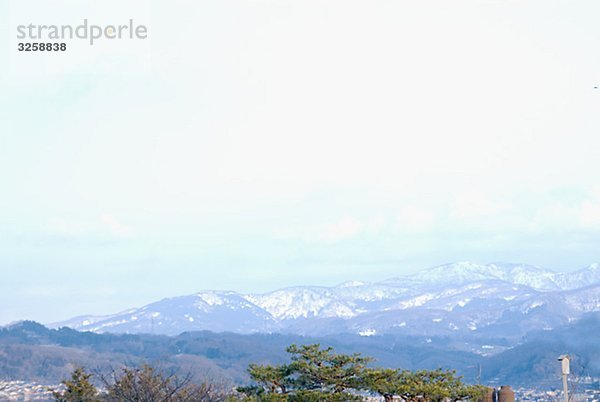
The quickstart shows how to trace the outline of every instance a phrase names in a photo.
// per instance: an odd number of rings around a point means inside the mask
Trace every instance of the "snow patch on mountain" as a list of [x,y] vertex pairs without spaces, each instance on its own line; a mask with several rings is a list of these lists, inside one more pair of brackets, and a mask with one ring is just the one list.
[[331,291],[326,288],[310,287],[305,288],[301,287],[295,287],[259,295],[251,295],[245,296],[247,300],[262,308],[271,314],[275,318],[280,320],[315,317],[319,316],[326,317],[353,317],[355,313],[352,308],[341,300]]

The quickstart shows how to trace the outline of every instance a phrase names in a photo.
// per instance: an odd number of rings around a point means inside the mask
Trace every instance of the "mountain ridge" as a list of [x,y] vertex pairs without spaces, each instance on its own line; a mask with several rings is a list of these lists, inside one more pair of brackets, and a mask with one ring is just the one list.
[[[469,381],[480,381],[489,386],[508,384],[548,390],[560,387],[560,367],[556,363],[556,357],[567,352],[571,357],[571,367],[573,378],[596,377],[595,384],[588,384],[597,388],[600,374],[600,343],[597,336],[600,323],[600,312],[585,314],[578,322],[558,326],[551,330],[532,331],[516,344],[490,338],[482,340],[479,350],[470,350],[465,346],[475,341],[469,337],[464,345],[446,337],[389,335],[365,337],[354,334],[308,337],[292,334],[257,334],[245,335],[229,333],[189,332],[174,336],[139,334],[122,335],[79,332],[68,328],[50,329],[31,321],[22,321],[0,329],[0,352],[5,358],[0,366],[0,378],[11,379],[44,381],[48,384],[54,384],[69,376],[74,365],[109,371],[126,361],[133,365],[159,361],[163,368],[194,370],[198,374],[242,384],[248,384],[247,368],[249,363],[282,364],[288,360],[284,349],[291,344],[305,344],[316,343],[333,347],[340,353],[359,353],[376,358],[376,366],[416,370],[442,367],[455,369]],[[492,347],[496,347],[495,353],[488,353]]]
[[[439,266],[413,274],[377,282],[348,281],[334,286],[294,286],[263,293],[244,294],[233,291],[206,290],[189,295],[167,298],[144,306],[105,316],[81,316],[49,325],[55,328],[63,326],[95,332],[152,333],[175,334],[190,330],[232,331],[237,333],[276,332],[297,332],[302,334],[345,333],[373,334],[390,332],[431,331],[435,334],[453,331],[457,334],[476,332],[508,315],[525,330],[549,328],[578,318],[581,314],[600,310],[600,265],[596,263],[569,274],[559,273],[536,266],[510,263],[475,264],[467,261]],[[525,324],[522,316],[533,317],[531,312],[537,309],[537,327]]]

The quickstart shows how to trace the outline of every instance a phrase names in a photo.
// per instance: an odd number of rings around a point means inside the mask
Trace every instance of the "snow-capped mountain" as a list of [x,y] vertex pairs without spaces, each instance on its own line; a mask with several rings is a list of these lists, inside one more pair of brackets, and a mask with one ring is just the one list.
[[574,272],[555,274],[555,281],[561,289],[576,289],[600,282],[600,263],[594,263],[583,269]]
[[59,325],[93,332],[140,333],[152,333],[177,334],[188,329],[200,329],[218,332],[227,331],[242,333],[263,332],[272,332],[278,328],[276,320],[266,311],[246,300],[243,296],[233,292],[205,291],[192,295],[169,298],[135,309],[130,309],[113,315],[102,317],[77,317]]
[[349,318],[357,315],[350,304],[349,306],[344,300],[339,298],[335,291],[324,287],[295,287],[280,290],[260,295],[247,295],[246,299],[265,310],[278,320],[317,317],[332,317]]
[[600,282],[600,264],[593,264],[578,271],[566,273],[558,273],[539,267],[525,264],[493,263],[484,265],[467,262],[459,262],[451,264],[443,265],[419,272],[414,275],[390,279],[384,283],[398,284],[409,283],[418,286],[428,285],[435,286],[458,285],[481,280],[500,280],[515,284],[527,286],[540,291],[574,289]]
[[600,265],[594,264],[573,273],[558,273],[530,265],[497,263],[482,265],[465,262],[439,266],[417,273],[374,283],[351,281],[333,287],[303,286],[281,289],[261,294],[241,294],[229,291],[203,291],[196,294],[165,299],[140,308],[131,309],[114,315],[77,317],[54,325],[96,332],[140,333],[145,332],[173,334],[194,330],[229,331],[240,333],[269,332],[290,332],[308,334],[356,333],[366,335],[389,333],[402,333],[426,335],[452,335],[521,336],[531,330],[551,328],[577,319],[587,312],[600,311]]

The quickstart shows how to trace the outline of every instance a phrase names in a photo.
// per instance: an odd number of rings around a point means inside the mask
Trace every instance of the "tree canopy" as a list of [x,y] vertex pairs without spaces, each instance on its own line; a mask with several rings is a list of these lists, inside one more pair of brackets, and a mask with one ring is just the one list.
[[483,387],[464,384],[461,377],[457,376],[455,371],[438,369],[434,370],[422,370],[414,372],[408,370],[371,368],[367,366],[373,359],[356,354],[349,355],[334,353],[333,348],[321,348],[319,344],[298,346],[292,344],[287,350],[291,355],[291,363],[277,366],[251,364],[248,371],[256,385],[237,389],[251,399],[262,401],[343,401],[362,400],[366,394],[379,394],[387,401],[391,401],[395,395],[408,402],[432,402],[469,400],[479,400],[485,392]]
[[52,394],[56,401],[63,402],[99,402],[100,400],[98,391],[94,385],[90,381],[92,375],[88,373],[82,367],[77,367],[72,373],[70,379],[66,379],[61,382],[65,390],[61,391],[53,391]]
[[467,400],[474,401],[481,400],[486,391],[485,387],[465,384],[455,371],[442,369],[413,371],[398,369],[369,367],[374,359],[357,354],[338,354],[330,347],[323,348],[318,344],[306,345],[292,345],[287,348],[290,358],[290,363],[278,365],[249,364],[248,373],[254,384],[238,388],[237,393],[210,382],[194,383],[191,374],[179,376],[149,365],[138,367],[124,367],[109,373],[96,373],[102,392],[90,381],[92,375],[79,368],[73,372],[70,379],[62,382],[63,390],[54,392],[55,401],[64,402],[114,402],[118,401],[145,402],[182,402],[189,401],[218,402],[233,401],[262,402],[343,402],[362,401],[368,396],[379,395],[387,402],[399,398],[406,402],[454,402]]

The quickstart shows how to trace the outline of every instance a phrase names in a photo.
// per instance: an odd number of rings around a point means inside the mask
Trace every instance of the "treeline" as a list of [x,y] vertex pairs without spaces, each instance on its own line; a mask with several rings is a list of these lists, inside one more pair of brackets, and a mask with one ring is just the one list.
[[[97,334],[77,331],[68,328],[50,329],[33,322],[23,322],[0,329],[0,380],[23,380],[46,384],[55,384],[72,373],[73,365],[109,370],[125,362],[137,367],[146,362],[160,362],[163,369],[180,368],[184,371],[192,370],[198,378],[214,378],[238,384],[246,384],[250,378],[246,368],[253,362],[279,364],[289,361],[284,349],[291,344],[309,344],[318,343],[333,346],[339,352],[349,354],[359,351],[366,355],[375,357],[381,367],[401,367],[413,370],[453,367],[469,381],[477,381],[478,371],[475,367],[482,367],[480,380],[486,383],[502,383],[531,388],[558,389],[562,387],[556,357],[567,352],[572,356],[571,372],[576,376],[600,377],[600,343],[596,335],[600,326],[600,313],[594,313],[566,327],[530,334],[518,345],[503,352],[486,356],[455,350],[454,339],[408,337],[397,335],[381,335],[369,337],[347,334],[318,338],[313,338],[287,334],[260,334],[244,335],[227,333],[195,332],[185,333],[178,336]],[[483,342],[475,339],[463,339],[459,342]],[[489,344],[499,344],[500,339],[490,339]]]
[[217,402],[234,401],[235,399],[230,390],[210,382],[194,383],[189,373],[182,377],[148,365],[135,368],[127,367],[111,371],[110,374],[94,373],[100,383],[100,388],[92,383],[93,374],[87,372],[82,368],[74,369],[70,379],[62,381],[62,389],[52,391],[55,400],[61,402],[179,402],[190,401]]
[[[206,382],[195,382],[190,374],[181,376],[147,365],[136,368],[126,367],[106,373],[89,373],[81,368],[76,369],[68,380],[62,381],[62,389],[53,392],[56,401],[69,402],[105,402],[109,401],[170,402],[196,401],[215,402],[245,401],[250,402],[272,401],[307,402],[331,402],[362,401],[371,396],[379,396],[388,402],[396,397],[408,402],[431,402],[471,400],[480,400],[486,392],[486,387],[465,384],[453,371],[439,369],[414,371],[395,369],[375,368],[368,366],[374,359],[357,354],[338,354],[331,348],[321,348],[319,344],[297,346],[293,344],[287,348],[290,358],[290,363],[278,365],[251,364],[248,369],[252,384],[234,389],[221,384]],[[95,375],[98,385],[94,385],[92,379]]]
[[438,367],[452,367],[465,374],[474,376],[474,371],[465,368],[478,364],[480,356],[463,352],[446,350],[422,339],[393,336],[362,337],[357,335],[341,334],[334,337],[314,338],[288,334],[259,334],[245,335],[228,333],[194,332],[186,333],[173,337],[143,334],[99,334],[76,331],[68,328],[50,329],[33,322],[24,322],[5,328],[0,328],[0,379],[32,381],[49,384],[56,383],[71,374],[74,362],[78,366],[108,369],[126,361],[134,365],[160,361],[163,368],[183,367],[183,370],[193,370],[197,376],[207,375],[244,385],[249,379],[247,368],[252,362],[265,362],[279,364],[287,361],[286,347],[291,344],[306,344],[319,343],[333,346],[337,351],[349,354],[359,351],[366,355],[375,357],[382,367],[403,367],[413,369],[432,369]]

